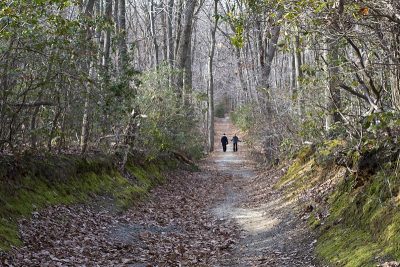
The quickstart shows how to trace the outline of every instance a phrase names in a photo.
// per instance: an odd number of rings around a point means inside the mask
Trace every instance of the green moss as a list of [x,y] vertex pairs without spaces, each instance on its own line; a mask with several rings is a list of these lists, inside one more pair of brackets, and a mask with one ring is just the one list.
[[291,165],[290,166],[285,174],[279,181],[276,185],[275,187],[278,188],[280,188],[291,181],[295,179],[296,179],[297,175],[300,171],[303,166],[302,165],[300,162],[296,161]]
[[[336,166],[335,162],[336,152],[341,150],[341,154],[351,166],[359,166],[358,163],[361,159],[360,154],[351,150],[347,154],[343,152],[343,141],[337,140],[331,140],[315,146],[317,148],[306,147],[300,150],[285,174],[276,184],[275,188],[283,189],[290,198],[294,198],[308,189],[322,184],[328,179],[335,180],[337,184],[328,199],[329,216],[322,223],[312,214],[308,220],[309,227],[316,230],[321,234],[318,240],[317,253],[321,259],[331,266],[375,266],[385,260],[400,260],[400,178],[396,173],[396,165],[391,162],[379,162],[380,169],[369,172],[360,169],[360,173],[344,172],[343,167]],[[378,158],[389,159],[394,157],[387,156]]]
[[[328,227],[322,233],[318,250],[319,255],[324,259],[330,263],[337,264],[337,259],[341,259],[339,266],[376,266],[377,262],[377,258],[382,257],[399,260],[400,256],[400,223],[399,208],[395,203],[392,187],[396,189],[399,185],[399,181],[389,174],[387,170],[379,172],[375,175],[365,180],[363,185],[359,187],[354,187],[358,178],[354,176],[345,181],[331,197],[330,217],[327,223]],[[339,237],[344,234],[343,238]]]
[[314,148],[315,147],[311,145],[309,146],[305,146],[299,150],[295,157],[297,158],[295,159],[301,163],[306,163],[304,162],[308,161],[315,151]]
[[385,230],[383,234],[383,241],[387,244],[391,244],[387,246],[386,245],[385,252],[390,255],[391,255],[396,259],[400,259],[400,215],[398,210],[393,216],[390,223],[386,224]]
[[315,229],[321,225],[321,221],[317,218],[316,219],[315,213],[312,213],[308,220],[308,224],[311,229]]
[[353,196],[347,192],[341,192],[339,191],[330,198],[335,200],[331,203],[331,217],[334,218],[340,218],[344,211],[349,208],[349,206],[353,201]]
[[314,159],[312,156],[315,151],[313,146],[305,146],[297,153],[293,162],[289,167],[285,174],[278,182],[274,187],[278,189],[292,183],[297,183],[291,186],[292,188],[296,188],[300,190],[305,188],[299,188],[300,184],[304,184],[304,183],[308,178],[308,174],[312,169],[314,165]]
[[153,163],[151,164],[149,164],[147,169],[149,173],[151,173],[155,178],[157,182],[162,183],[166,180],[165,179],[161,172],[162,170],[162,166],[160,167]]
[[318,148],[317,152],[322,156],[330,156],[334,150],[342,145],[343,145],[343,141],[338,139],[333,139],[335,140],[328,140],[323,142]]
[[317,247],[317,252],[322,259],[336,266],[356,267],[361,266],[376,266],[374,259],[375,255],[379,254],[380,250],[378,244],[374,243],[369,234],[365,232],[351,228],[342,228],[338,227],[333,227],[325,234],[320,238]]
[[300,160],[296,160],[289,168],[285,174],[273,187],[277,189],[281,189],[285,188],[288,198],[294,198],[300,193],[314,185],[316,181],[312,181],[314,176],[313,173],[315,172],[314,167],[314,159],[312,158],[307,161],[302,163]]
[[8,249],[11,245],[17,246],[22,244],[20,243],[22,243],[18,236],[18,228],[16,224],[12,221],[3,217],[2,217],[0,221],[0,250],[4,250]]
[[28,216],[34,211],[39,210],[52,205],[82,203],[90,201],[97,195],[107,195],[113,198],[117,207],[123,209],[129,207],[138,200],[146,197],[150,188],[164,181],[162,172],[170,168],[170,164],[176,166],[177,162],[170,163],[166,160],[162,161],[161,167],[155,163],[134,164],[132,160],[128,165],[128,170],[135,179],[128,179],[122,176],[113,166],[110,159],[100,158],[85,159],[75,156],[46,156],[46,160],[27,157],[18,162],[19,170],[17,175],[9,178],[7,172],[3,171],[0,180],[0,249],[5,250],[13,246],[18,246],[21,242],[18,237],[17,223],[20,218]]

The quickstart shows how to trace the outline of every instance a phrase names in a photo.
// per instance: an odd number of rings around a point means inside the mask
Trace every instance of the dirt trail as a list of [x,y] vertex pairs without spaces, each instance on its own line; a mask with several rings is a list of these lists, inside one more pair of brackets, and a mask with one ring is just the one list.
[[[239,143],[239,152],[232,152],[232,145],[229,145],[226,154],[217,148],[217,152],[213,153],[211,159],[214,163],[215,168],[232,177],[231,181],[225,190],[225,195],[221,200],[212,210],[213,214],[222,220],[232,221],[238,224],[242,232],[240,241],[230,256],[220,261],[221,266],[317,266],[313,254],[314,238],[307,232],[305,223],[298,218],[294,212],[295,203],[285,201],[281,194],[271,187],[282,174],[278,169],[267,174],[256,174],[254,163],[248,159],[246,143]],[[236,131],[228,119],[228,118],[216,120],[216,134],[220,135],[225,132],[230,138]]]
[[281,174],[279,170],[266,173],[257,173],[254,164],[246,155],[246,143],[239,143],[239,152],[233,152],[230,143],[227,152],[223,153],[219,142],[220,136],[224,131],[230,139],[236,131],[228,119],[218,119],[216,123],[216,152],[200,163],[201,172],[178,171],[168,176],[166,183],[152,190],[149,198],[124,213],[116,213],[107,203],[112,201],[106,198],[98,204],[90,205],[60,206],[33,213],[31,218],[20,220],[19,231],[24,245],[5,254],[0,254],[0,266],[129,266],[133,267],[164,266],[315,266],[312,254],[314,240],[305,230],[305,225],[293,212],[294,204],[285,202],[279,193],[271,188]]

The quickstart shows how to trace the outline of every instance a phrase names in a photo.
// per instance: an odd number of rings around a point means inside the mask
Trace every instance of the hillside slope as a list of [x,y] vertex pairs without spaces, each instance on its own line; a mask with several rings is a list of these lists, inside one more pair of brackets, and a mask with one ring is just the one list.
[[311,227],[318,231],[317,254],[325,262],[331,266],[376,266],[385,262],[395,260],[400,260],[400,198],[399,189],[400,185],[398,160],[399,152],[395,147],[371,148],[361,152],[346,150],[342,141],[332,140],[316,146],[308,146],[302,149],[293,160],[286,172],[279,182],[277,187],[284,190],[289,198],[297,198],[301,201],[305,219],[307,219]]
[[179,164],[178,160],[172,157],[151,161],[130,159],[123,174],[117,169],[116,158],[107,156],[97,155],[86,157],[75,155],[40,155],[26,154],[19,157],[7,156],[3,157],[0,163],[0,250],[6,251],[12,246],[17,246],[21,244],[18,229],[18,221],[24,217],[28,217],[44,208],[55,205],[64,204],[68,205],[95,201],[100,196],[106,196],[116,210],[129,207],[138,199],[146,195],[150,188],[165,181],[161,172],[174,168]]

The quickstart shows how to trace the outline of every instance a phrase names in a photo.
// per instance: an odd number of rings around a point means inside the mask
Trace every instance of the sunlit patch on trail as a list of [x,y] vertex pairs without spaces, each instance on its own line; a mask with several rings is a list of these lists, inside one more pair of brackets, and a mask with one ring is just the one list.
[[280,223],[280,220],[276,218],[268,216],[263,212],[261,210],[237,208],[232,210],[231,214],[231,218],[236,220],[239,224],[244,230],[249,232],[249,234],[256,234],[270,230],[278,224]]

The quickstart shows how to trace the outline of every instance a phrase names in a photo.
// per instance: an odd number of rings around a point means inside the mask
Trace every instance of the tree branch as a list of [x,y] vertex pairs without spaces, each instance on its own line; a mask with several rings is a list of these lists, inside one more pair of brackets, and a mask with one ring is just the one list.
[[50,102],[46,102],[40,101],[41,102],[25,103],[19,103],[11,104],[9,105],[23,108],[27,108],[43,106],[55,106],[55,104]]
[[350,93],[368,102],[369,102],[369,99],[364,95],[356,91],[350,87],[344,84],[339,84],[340,87]]

